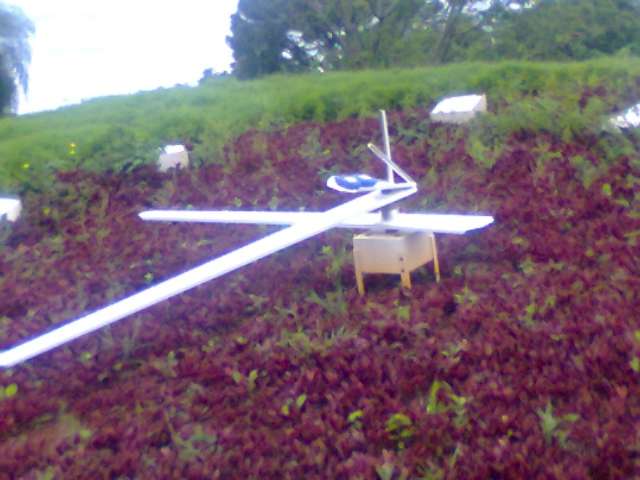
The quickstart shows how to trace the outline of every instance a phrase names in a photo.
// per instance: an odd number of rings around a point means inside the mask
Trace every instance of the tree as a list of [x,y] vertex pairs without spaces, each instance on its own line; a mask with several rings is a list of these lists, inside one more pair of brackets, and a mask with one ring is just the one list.
[[427,4],[422,0],[240,0],[237,13],[232,16],[232,35],[227,40],[234,53],[234,73],[241,78],[250,78],[268,73],[316,69],[357,68],[367,66],[389,66],[394,45],[404,40],[414,27],[415,16]]
[[240,0],[238,4],[238,10],[231,18],[231,26],[232,36],[227,37],[227,43],[232,49],[235,61],[233,67],[234,74],[240,78],[254,78],[262,75],[284,71],[304,69],[307,65],[306,54],[297,46],[295,41],[290,34],[293,25],[291,15],[296,14],[297,1],[277,0]]
[[33,24],[20,9],[0,3],[0,113],[6,113],[17,108],[19,85],[26,94],[28,87],[28,67],[31,57],[30,47],[28,42],[29,36],[35,32]]
[[496,28],[493,48],[485,51],[495,58],[515,58],[537,60],[581,60],[601,55],[611,55],[626,47],[635,53],[640,53],[640,2],[636,0],[592,0],[588,1],[570,0],[540,0],[534,7],[519,13],[512,13]]
[[437,40],[431,54],[431,62],[440,64],[450,62],[477,58],[476,53],[486,48],[485,43],[491,41],[490,33],[497,25],[501,25],[506,19],[510,19],[526,8],[534,5],[536,1],[528,0],[444,0],[435,2],[436,5],[430,18],[423,19],[437,34]]
[[238,10],[232,21],[232,36],[228,40],[233,49],[236,60],[233,72],[238,76],[248,78],[274,72],[419,65],[474,59],[495,60],[505,58],[544,60],[578,60],[600,55],[613,54],[623,49],[640,54],[640,0],[317,0],[240,0]]
[[315,53],[321,58],[324,68],[354,68],[384,66],[389,66],[391,62],[391,53],[396,45],[405,41],[415,27],[415,20],[422,9],[427,7],[425,0],[338,0],[302,2],[304,9],[299,16],[307,21],[301,25],[303,42],[308,52]]
[[469,0],[449,0],[445,8],[445,14],[444,27],[434,52],[434,58],[437,63],[444,63],[447,59],[451,45],[465,8],[470,3]]

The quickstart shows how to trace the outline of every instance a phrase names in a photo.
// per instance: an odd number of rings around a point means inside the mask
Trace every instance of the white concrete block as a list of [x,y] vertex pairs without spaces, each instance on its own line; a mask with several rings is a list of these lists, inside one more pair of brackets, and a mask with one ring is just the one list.
[[15,222],[19,217],[22,209],[22,205],[20,199],[10,198],[0,198],[0,220],[7,220],[11,222]]
[[430,114],[431,120],[446,123],[453,123],[460,124],[468,122],[479,113],[486,112],[487,108],[487,104],[486,95],[469,95],[446,98],[439,102]]
[[611,124],[615,127],[619,129],[625,129],[636,128],[640,127],[640,102],[639,104],[634,105],[626,110],[613,115],[609,120]]
[[162,172],[164,172],[171,168],[187,168],[189,164],[189,159],[188,152],[183,145],[167,145],[160,155],[158,161],[158,169]]

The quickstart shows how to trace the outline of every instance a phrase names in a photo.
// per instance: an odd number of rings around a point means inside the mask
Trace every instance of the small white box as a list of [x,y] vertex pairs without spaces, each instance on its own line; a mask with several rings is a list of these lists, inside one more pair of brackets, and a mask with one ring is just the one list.
[[474,118],[479,113],[486,112],[487,108],[487,104],[486,95],[471,95],[452,97],[446,98],[439,102],[432,111],[430,116],[431,120],[446,123],[462,124],[467,122]]
[[377,273],[400,274],[403,286],[411,288],[410,272],[431,261],[436,260],[435,241],[433,234],[424,232],[406,233],[382,233],[370,232],[353,236],[354,265],[359,293],[364,294],[363,273]]
[[159,157],[158,162],[158,168],[161,172],[165,172],[171,168],[187,168],[189,164],[189,159],[188,152],[183,145],[169,145],[164,148],[164,150]]
[[636,128],[640,127],[640,102],[639,104],[634,105],[623,111],[613,115],[609,120],[612,126],[618,129],[627,129]]
[[22,205],[20,200],[13,198],[0,198],[0,220],[6,219],[11,222],[15,222],[19,217],[22,210]]

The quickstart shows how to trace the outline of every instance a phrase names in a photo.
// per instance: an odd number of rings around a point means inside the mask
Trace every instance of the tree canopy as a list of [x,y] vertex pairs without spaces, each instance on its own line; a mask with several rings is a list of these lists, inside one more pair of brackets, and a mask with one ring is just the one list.
[[5,113],[16,109],[18,100],[18,88],[20,87],[26,92],[28,88],[28,67],[31,57],[31,52],[29,42],[29,36],[35,32],[33,24],[20,9],[0,3],[0,113]]
[[497,27],[495,37],[496,43],[492,53],[494,58],[514,58],[536,60],[582,60],[596,56],[613,54],[625,48],[636,54],[640,53],[640,2],[636,0],[594,0],[586,1],[564,0],[540,0],[535,7],[521,13],[512,13]]
[[640,0],[489,0],[240,0],[236,14],[232,18],[232,35],[227,39],[235,57],[234,72],[238,77],[247,78],[278,72],[422,65],[474,59],[491,60],[506,58],[554,60],[583,59],[627,49],[632,53],[640,53]]

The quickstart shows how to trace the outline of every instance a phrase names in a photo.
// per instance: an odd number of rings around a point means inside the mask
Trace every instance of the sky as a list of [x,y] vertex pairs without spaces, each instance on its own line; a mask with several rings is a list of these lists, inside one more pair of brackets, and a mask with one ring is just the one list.
[[35,24],[36,32],[31,39],[32,59],[29,71],[29,88],[27,97],[20,100],[19,114],[52,109],[98,96],[130,93],[181,84],[195,84],[207,67],[219,72],[229,69],[233,56],[224,39],[230,34],[230,17],[236,10],[238,0],[4,0],[7,4],[20,7]]

